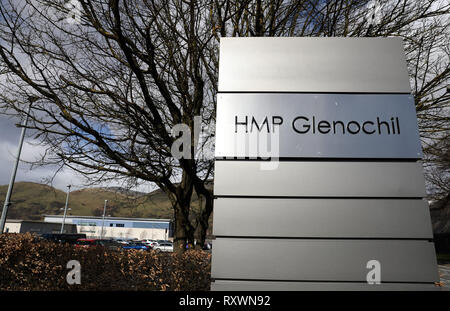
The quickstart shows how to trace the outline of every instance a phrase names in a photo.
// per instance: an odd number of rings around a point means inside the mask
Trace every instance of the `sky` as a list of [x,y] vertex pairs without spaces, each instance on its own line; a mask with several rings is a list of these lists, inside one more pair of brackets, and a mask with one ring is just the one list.
[[[14,118],[0,113],[0,185],[5,185],[9,184],[17,151],[21,131],[21,129],[14,124],[21,122],[18,118]],[[53,175],[56,169],[51,167],[39,168],[31,170],[29,164],[21,162],[19,165],[15,181],[17,182],[24,181],[30,181],[39,183],[43,183],[44,179]],[[82,187],[83,179],[74,172],[67,169],[62,171],[54,178],[52,186],[58,189],[65,191],[68,184],[73,184],[75,189]],[[28,142],[32,142],[31,137],[25,137],[24,144],[22,150],[21,159],[31,161],[37,158],[37,155],[43,151],[42,147],[33,146]],[[0,84],[4,81],[0,80]]]
[[[0,115],[0,185],[4,185],[8,184],[11,176],[21,133],[21,129],[14,124],[21,122],[18,118],[14,118],[1,114]],[[51,177],[55,173],[56,167],[42,167],[30,169],[32,165],[20,161],[16,177],[16,182],[23,181],[30,181],[39,183],[43,183],[45,179]],[[66,186],[70,184],[74,186],[74,189],[83,187],[83,178],[75,172],[69,169],[64,169],[55,176],[52,185],[56,188],[62,190],[66,190]],[[33,145],[33,138],[29,136],[29,131],[27,136],[25,137],[21,156],[21,160],[30,161],[36,160],[44,151],[44,147]]]
[[[9,184],[15,160],[21,132],[21,128],[17,127],[16,124],[21,122],[18,118],[5,115],[0,113],[0,185],[5,185]],[[23,181],[27,181],[39,183],[44,183],[55,174],[57,167],[55,166],[35,167],[31,169],[31,165],[23,161],[34,161],[40,158],[40,155],[44,154],[45,146],[37,146],[29,130],[25,137],[21,155],[21,161],[19,164],[15,181],[18,182]],[[51,186],[61,190],[66,191],[69,184],[72,186],[71,191],[86,187],[85,179],[79,174],[69,168],[64,168],[56,174]],[[131,190],[143,192],[151,192],[156,187],[151,184],[143,184]],[[114,183],[110,183],[97,186],[108,186],[110,187],[121,186],[120,182]]]
[[[0,112],[0,185],[5,185],[9,184],[15,160],[21,132],[21,129],[14,124],[22,122],[17,118],[5,115]],[[21,161],[19,165],[15,181],[17,182],[24,181],[28,181],[40,183],[44,183],[44,180],[54,175],[56,168],[50,166],[30,169],[31,165]],[[84,178],[72,170],[67,168],[60,171],[53,180],[51,186],[66,192],[68,183],[72,185],[72,190],[84,188]],[[22,150],[21,159],[27,161],[32,161],[37,159],[44,150],[42,146],[36,146],[32,144],[33,140],[29,132],[25,138]],[[19,54],[18,56],[19,61],[25,61]],[[138,191],[144,190],[149,187],[144,187]],[[0,83],[4,82],[0,79]]]

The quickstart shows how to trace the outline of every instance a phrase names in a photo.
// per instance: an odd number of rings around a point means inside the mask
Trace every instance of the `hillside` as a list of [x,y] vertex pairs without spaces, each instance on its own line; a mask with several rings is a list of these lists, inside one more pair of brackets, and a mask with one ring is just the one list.
[[[173,219],[173,211],[167,196],[160,190],[156,190],[148,194],[128,191],[120,188],[88,188],[71,192],[68,215],[93,216],[102,216],[104,200],[108,200],[107,215],[118,217],[161,218]],[[65,203],[66,193],[46,185],[29,182],[19,182],[15,184],[12,199],[12,204],[8,213],[8,219],[41,220],[45,214],[62,215]],[[431,204],[430,209],[434,233],[450,232],[450,196],[449,196]],[[0,203],[2,208],[7,189],[7,185],[0,186]],[[193,217],[200,203],[195,194],[192,205]],[[212,187],[212,183],[208,183],[207,187]],[[209,221],[212,228],[212,216]]]
[[[69,203],[69,215],[101,216],[103,212],[104,200],[108,200],[106,215],[118,217],[138,217],[161,218],[173,218],[173,212],[167,197],[161,190],[157,190],[149,194],[142,194],[136,193],[133,197],[127,194],[128,192],[114,188],[110,189],[106,188],[89,188],[70,192]],[[8,212],[8,219],[40,220],[44,214],[63,214],[63,210],[65,203],[66,193],[46,185],[29,182],[19,182],[15,184],[12,196],[11,206]],[[0,203],[2,207],[7,189],[7,185],[0,186]]]

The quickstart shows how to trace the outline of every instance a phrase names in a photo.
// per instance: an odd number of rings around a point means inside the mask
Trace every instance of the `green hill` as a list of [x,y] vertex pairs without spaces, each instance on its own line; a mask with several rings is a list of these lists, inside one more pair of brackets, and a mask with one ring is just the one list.
[[[71,192],[69,199],[69,215],[97,216],[101,216],[103,212],[104,201],[108,200],[106,215],[117,217],[137,217],[160,218],[173,218],[173,212],[169,201],[166,195],[159,189],[148,194],[134,193],[130,193],[118,188],[87,188]],[[11,205],[8,211],[8,219],[40,220],[44,214],[63,214],[63,210],[65,203],[66,193],[49,186],[41,184],[29,182],[17,182],[14,187],[11,201]],[[6,185],[0,187],[0,202],[2,207],[7,189]]]

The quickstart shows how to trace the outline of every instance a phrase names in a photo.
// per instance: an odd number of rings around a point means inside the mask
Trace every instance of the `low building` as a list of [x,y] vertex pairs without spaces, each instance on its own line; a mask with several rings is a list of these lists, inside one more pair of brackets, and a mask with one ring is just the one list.
[[[105,217],[104,222],[102,217],[86,216],[66,216],[65,223],[76,225],[78,233],[84,233],[89,238],[98,238],[129,239],[137,239],[141,240],[145,239],[160,240],[170,240],[173,236],[173,222],[169,219],[134,218],[110,217]],[[44,215],[44,221],[54,223],[62,223],[63,217],[62,215]]]
[[[50,233],[60,233],[61,227],[61,223],[56,223],[39,221],[21,220],[17,220],[7,219],[5,224],[5,228],[4,232],[7,233],[27,233],[27,232],[39,234]],[[66,224],[64,227],[64,233],[77,233],[77,226],[73,224]]]

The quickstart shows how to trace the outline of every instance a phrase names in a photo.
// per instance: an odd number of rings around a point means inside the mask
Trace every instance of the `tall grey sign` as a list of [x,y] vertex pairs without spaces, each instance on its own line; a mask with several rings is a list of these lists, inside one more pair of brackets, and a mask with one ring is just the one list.
[[421,159],[422,155],[414,103],[411,94],[402,40],[398,38],[222,38],[220,48],[219,81],[217,108],[214,193],[215,197],[213,227],[215,237],[212,256],[212,290],[434,290],[439,279],[428,204],[424,198],[426,194]]

